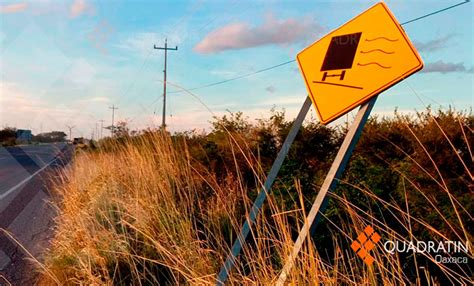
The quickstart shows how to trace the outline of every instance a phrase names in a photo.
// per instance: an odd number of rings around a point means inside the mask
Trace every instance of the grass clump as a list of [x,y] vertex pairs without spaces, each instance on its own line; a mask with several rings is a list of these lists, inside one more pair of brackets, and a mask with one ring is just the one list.
[[[239,113],[215,120],[211,133],[203,134],[192,132],[171,135],[158,131],[145,131],[133,136],[124,133],[119,139],[103,141],[96,150],[79,152],[56,185],[54,201],[59,210],[56,235],[45,263],[41,284],[55,284],[57,280],[66,285],[84,284],[105,285],[215,285],[217,272],[225,259],[276,154],[292,123],[285,121],[283,113],[275,112],[270,119],[251,124]],[[331,202],[315,235],[307,239],[288,280],[293,285],[379,285],[468,283],[473,275],[468,265],[437,265],[433,254],[389,254],[377,246],[371,253],[377,262],[368,267],[350,248],[351,243],[367,225],[372,226],[385,240],[416,241],[424,239],[462,241],[469,245],[472,240],[472,158],[473,116],[451,111],[434,114],[428,111],[414,118],[399,116],[387,119],[371,118],[338,189],[331,195]],[[255,224],[230,279],[232,285],[265,285],[274,283],[292,249],[293,243],[346,130],[326,127],[310,121],[297,137],[270,196]],[[472,247],[466,255],[472,260]]]
[[210,270],[212,252],[205,250],[197,235],[193,214],[199,206],[197,202],[197,195],[202,187],[202,180],[196,177],[188,161],[171,146],[170,138],[156,134],[152,137],[115,146],[114,152],[104,152],[82,153],[76,156],[74,164],[64,173],[64,179],[67,183],[56,189],[60,202],[61,213],[58,219],[59,226],[51,253],[48,260],[52,272],[57,274],[60,281],[73,284],[78,281],[89,283],[109,284],[152,283],[162,280],[188,281],[206,275]]

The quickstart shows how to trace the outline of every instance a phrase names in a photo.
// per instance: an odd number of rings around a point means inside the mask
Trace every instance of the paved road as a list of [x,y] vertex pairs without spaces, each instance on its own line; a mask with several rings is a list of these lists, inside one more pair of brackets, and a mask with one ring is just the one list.
[[[7,284],[1,279],[6,279],[14,285],[23,285],[32,284],[31,265],[25,258],[36,258],[41,259],[41,253],[47,246],[52,234],[54,210],[47,202],[49,198],[48,187],[49,178],[71,159],[72,148],[62,142],[56,144],[34,145],[5,148],[0,147],[0,285]],[[10,235],[6,234],[5,229]]]

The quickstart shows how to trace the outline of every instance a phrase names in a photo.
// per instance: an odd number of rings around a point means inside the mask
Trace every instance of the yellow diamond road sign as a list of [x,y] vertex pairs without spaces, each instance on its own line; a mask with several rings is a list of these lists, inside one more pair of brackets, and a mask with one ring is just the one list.
[[298,62],[311,98],[323,124],[327,124],[386,89],[423,68],[423,62],[402,28],[385,4],[378,3],[361,14],[300,52],[297,56]]

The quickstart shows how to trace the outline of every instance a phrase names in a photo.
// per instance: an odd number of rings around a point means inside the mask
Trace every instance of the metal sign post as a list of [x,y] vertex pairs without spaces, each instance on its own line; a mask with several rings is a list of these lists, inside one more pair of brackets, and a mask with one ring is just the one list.
[[298,254],[305,240],[310,235],[310,230],[316,226],[319,220],[320,215],[326,207],[328,201],[327,194],[335,189],[339,179],[343,172],[366,123],[372,109],[376,101],[377,97],[373,97],[372,99],[361,106],[354,121],[345,138],[328,173],[308,215],[296,241],[292,251],[285,264],[276,285],[283,286]]
[[240,253],[242,247],[245,242],[250,230],[250,226],[254,223],[261,208],[266,198],[288,152],[311,106],[311,99],[307,97],[294,122],[273,164],[262,189],[258,195],[251,209],[248,217],[244,224],[240,233],[234,243],[231,252],[228,256],[218,275],[216,285],[222,286],[228,278],[230,272],[235,264],[235,260]]
[[423,68],[423,63],[415,48],[394,16],[385,4],[380,2],[306,48],[297,55],[297,60],[308,91],[308,96],[283,145],[263,187],[256,200],[245,223],[232,248],[232,252],[228,257],[217,278],[217,285],[223,285],[235,261],[250,230],[250,225],[254,222],[272,184],[312,102],[313,102],[322,124],[329,123],[358,106],[362,105],[351,128],[346,136],[316,199],[276,285],[283,285],[292,267],[305,239],[313,228],[313,224],[318,221],[318,213],[324,210],[328,201],[326,195],[336,187],[337,181],[342,174],[367,120],[378,94]]

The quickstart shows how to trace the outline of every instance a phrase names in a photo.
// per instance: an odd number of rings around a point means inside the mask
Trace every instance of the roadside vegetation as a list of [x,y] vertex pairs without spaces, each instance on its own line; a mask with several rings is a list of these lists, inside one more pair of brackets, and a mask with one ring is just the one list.
[[7,147],[16,145],[16,129],[12,127],[4,127],[4,128],[0,130],[0,146]]
[[0,147],[10,147],[15,146],[19,144],[29,144],[48,143],[65,142],[67,136],[64,132],[60,131],[56,131],[40,133],[31,137],[31,141],[18,140],[17,135],[17,129],[13,127],[5,127],[2,129],[0,129]]
[[[251,123],[240,112],[214,119],[212,131],[206,134],[193,131],[170,135],[155,129],[130,133],[125,124],[115,139],[104,139],[91,148],[78,151],[72,163],[55,181],[53,201],[59,212],[55,237],[41,270],[40,285],[214,285],[220,268],[291,126],[282,112],[273,111],[272,117]],[[468,284],[472,279],[473,200],[474,196],[473,168],[474,116],[469,112],[427,110],[414,116],[395,115],[389,118],[371,118],[336,190],[313,236],[306,241],[288,280],[293,285],[400,285],[404,284],[433,285]],[[300,131],[244,248],[230,279],[230,285],[270,285],[276,280],[346,131],[344,127],[329,128],[309,120]],[[351,248],[351,243],[370,224],[385,240],[416,241],[420,240],[459,241],[469,245],[468,264],[436,264],[434,254],[388,254],[379,245],[371,252],[376,262],[369,267]]]

